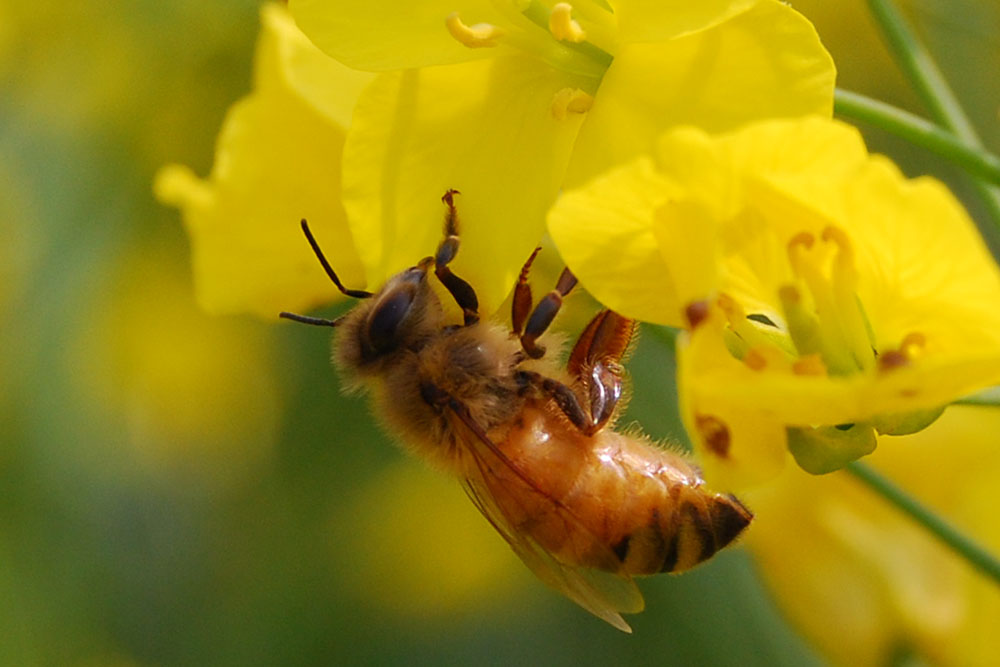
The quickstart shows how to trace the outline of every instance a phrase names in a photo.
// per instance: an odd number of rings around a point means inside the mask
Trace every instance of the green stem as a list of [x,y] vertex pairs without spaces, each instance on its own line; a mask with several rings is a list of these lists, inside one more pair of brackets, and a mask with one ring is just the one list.
[[851,91],[836,89],[835,94],[835,112],[841,116],[873,125],[930,151],[962,167],[972,175],[1000,185],[1000,157],[967,144],[945,129],[925,119],[885,103]]
[[963,534],[948,522],[925,507],[918,501],[870,467],[855,461],[844,468],[875,492],[911,518],[978,570],[1000,585],[1000,562],[984,548]]
[[[983,144],[940,70],[927,50],[919,41],[891,0],[868,0],[871,9],[899,65],[928,109],[933,120],[952,133],[969,147],[983,149]],[[995,228],[1000,229],[1000,189],[976,179],[973,184]]]

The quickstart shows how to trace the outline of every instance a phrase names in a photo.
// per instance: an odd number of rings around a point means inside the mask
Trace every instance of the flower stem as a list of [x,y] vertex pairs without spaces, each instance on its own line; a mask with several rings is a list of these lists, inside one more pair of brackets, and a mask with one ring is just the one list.
[[898,509],[909,516],[970,564],[1000,585],[1000,562],[983,547],[964,535],[948,522],[928,509],[889,480],[865,464],[855,462],[848,465],[845,469]]
[[945,129],[923,118],[888,104],[851,91],[836,89],[835,94],[835,112],[844,117],[871,124],[932,152],[962,167],[972,175],[1000,185],[1000,157],[986,151],[970,146]]
[[[891,0],[868,0],[869,6],[901,68],[927,108],[933,120],[971,148],[982,149],[983,145],[979,137],[940,70],[925,47],[918,40],[912,30]],[[995,228],[1000,229],[1000,189],[974,178],[973,184]]]

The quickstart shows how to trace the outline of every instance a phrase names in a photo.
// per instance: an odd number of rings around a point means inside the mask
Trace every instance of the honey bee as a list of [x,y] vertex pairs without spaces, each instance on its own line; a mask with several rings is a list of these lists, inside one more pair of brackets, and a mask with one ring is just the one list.
[[[389,430],[418,455],[459,477],[470,499],[521,559],[542,580],[590,612],[624,632],[632,631],[620,614],[641,612],[645,603],[632,577],[687,570],[733,541],[751,522],[753,515],[736,497],[707,490],[697,468],[679,452],[662,448],[640,434],[618,432],[612,428],[623,402],[624,371],[621,365],[636,331],[636,322],[606,309],[598,313],[581,334],[562,369],[548,357],[539,341],[577,280],[566,268],[554,288],[534,306],[527,276],[537,248],[525,264],[514,287],[511,328],[479,319],[476,291],[448,268],[459,248],[459,223],[452,189],[441,198],[446,207],[444,237],[435,254],[390,278],[377,293],[344,288],[303,221],[303,231],[328,276],[343,293],[362,302],[336,321],[281,312],[283,318],[336,328],[334,359],[350,389],[365,389]],[[429,280],[431,270],[462,309],[463,324],[449,323]]]

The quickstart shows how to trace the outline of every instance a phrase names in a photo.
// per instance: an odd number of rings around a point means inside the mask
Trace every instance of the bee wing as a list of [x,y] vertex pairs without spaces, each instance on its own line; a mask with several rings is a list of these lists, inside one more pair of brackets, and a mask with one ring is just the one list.
[[[472,434],[467,449],[474,462],[463,481],[466,492],[474,504],[526,565],[543,581],[588,611],[622,631],[631,633],[631,629],[619,613],[639,613],[644,607],[644,598],[632,578],[624,571],[621,559],[601,541],[564,505],[544,492],[491,441],[485,432],[461,406],[451,406],[454,412]],[[575,544],[577,553],[588,553],[588,558],[601,565],[600,569],[564,563],[525,531],[519,530],[498,499],[503,497],[509,505],[529,493],[533,507],[542,507],[546,517],[555,517],[565,525],[565,536]],[[524,485],[514,494],[508,487],[513,476],[513,483]]]

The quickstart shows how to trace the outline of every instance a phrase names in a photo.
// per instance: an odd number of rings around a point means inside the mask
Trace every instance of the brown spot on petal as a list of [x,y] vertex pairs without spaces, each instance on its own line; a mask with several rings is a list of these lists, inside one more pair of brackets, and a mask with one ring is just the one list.
[[709,316],[710,308],[708,301],[700,300],[688,304],[684,312],[687,321],[691,330],[695,329]]
[[814,353],[802,357],[795,361],[792,366],[792,370],[795,375],[806,376],[821,376],[826,375],[827,371],[826,367],[819,354]]
[[727,458],[729,453],[731,442],[729,430],[725,423],[716,417],[708,415],[697,415],[695,419],[697,429],[708,450],[720,458]]
[[878,369],[882,372],[886,372],[909,365],[909,357],[903,352],[899,350],[889,350],[882,353],[878,356]]
[[764,355],[757,350],[751,349],[745,356],[743,360],[746,365],[752,370],[757,371],[763,371],[767,366],[767,361]]

